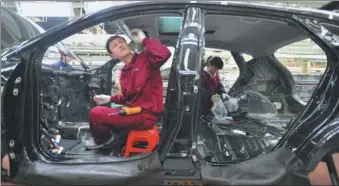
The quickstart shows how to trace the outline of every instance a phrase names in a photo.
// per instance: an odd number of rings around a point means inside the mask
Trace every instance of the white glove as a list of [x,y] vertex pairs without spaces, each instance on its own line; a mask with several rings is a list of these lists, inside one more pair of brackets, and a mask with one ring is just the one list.
[[97,104],[98,105],[102,105],[107,104],[111,102],[111,96],[102,94],[100,95],[98,95],[94,96],[94,100]]
[[234,112],[238,110],[238,99],[234,98],[230,98],[230,99],[225,101],[224,104],[225,102],[225,106],[229,113],[230,112]]
[[221,95],[222,100],[228,100],[232,98],[228,95],[229,94],[224,93]]
[[143,39],[146,37],[144,33],[141,29],[133,29],[132,31],[131,29],[132,40],[137,43],[142,43]]

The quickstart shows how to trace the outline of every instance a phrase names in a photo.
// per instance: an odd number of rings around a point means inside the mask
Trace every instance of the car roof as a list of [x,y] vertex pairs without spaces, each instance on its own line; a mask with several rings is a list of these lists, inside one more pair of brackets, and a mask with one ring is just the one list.
[[[254,57],[259,57],[269,55],[273,53],[280,48],[289,44],[308,38],[305,32],[297,27],[289,23],[270,19],[256,18],[250,16],[214,15],[206,15],[205,26],[206,32],[206,47],[227,50],[234,52],[239,52],[248,54]],[[334,20],[334,17],[339,20],[339,14],[333,12],[308,8],[299,8],[283,6],[270,5],[242,2],[222,1],[224,2],[214,2],[202,3],[205,4],[223,4],[223,6],[228,6],[255,8],[291,12],[298,12],[307,15],[321,15],[325,18],[327,16]],[[126,25],[132,28],[139,28],[145,31],[147,31],[150,36],[158,38],[167,45],[171,46],[175,46],[177,41],[178,35],[162,35],[158,33],[156,22],[156,18],[164,15],[152,15],[140,15],[136,17],[129,18],[125,20]],[[143,2],[137,2],[135,3],[129,3],[127,6],[130,6],[138,4],[148,4]],[[191,3],[200,6],[203,4],[195,3]],[[160,4],[163,2],[154,2],[154,4]],[[116,28],[113,32],[117,31],[118,28]],[[171,16],[179,16],[174,14]],[[125,6],[127,5],[117,5],[120,6]]]
[[[271,54],[280,48],[288,44],[307,38],[304,32],[296,27],[289,25],[285,22],[266,19],[260,19],[240,16],[220,15],[206,15],[205,28],[207,32],[205,37],[206,41],[206,47],[227,50],[234,52],[239,52],[249,54],[255,57],[265,56]],[[129,28],[139,28],[148,33],[152,37],[159,38],[165,44],[169,46],[175,46],[178,38],[178,35],[162,35],[158,33],[156,22],[157,18],[164,15],[145,15],[141,16],[129,18],[124,21]],[[116,26],[115,30],[111,28],[110,32],[115,32],[119,29]],[[178,16],[174,14],[171,16]]]
[[[212,34],[206,36],[208,47],[223,49],[227,49],[236,52],[241,52],[249,54],[255,57],[263,56],[271,53],[283,46],[302,39],[306,37],[302,32],[295,27],[288,25],[284,22],[260,19],[255,20],[242,17],[231,18],[231,16],[223,17],[208,17],[214,15],[208,15],[206,23],[207,27],[215,27],[216,31]],[[326,19],[339,20],[339,14],[327,11],[301,8],[292,8],[279,6],[263,5],[255,5],[247,3],[237,2],[223,2],[224,6],[217,3],[192,3],[184,2],[180,3],[174,2],[155,2],[143,2],[131,3],[123,5],[114,6],[88,14],[66,23],[63,23],[58,26],[51,29],[44,34],[40,36],[40,39],[47,39],[51,36],[70,26],[80,26],[85,19],[96,19],[100,17],[112,15],[118,10],[121,11],[125,9],[132,10],[136,9],[140,10],[152,9],[158,12],[185,8],[188,5],[193,5],[210,9],[219,9],[225,11],[219,7],[226,8],[237,9],[241,11],[267,11],[276,14],[279,12],[281,14],[289,13],[291,15],[311,16],[317,18]],[[131,28],[141,28],[147,31],[151,37],[157,37],[170,46],[175,46],[177,41],[177,35],[168,36],[158,35],[154,25],[155,16],[144,14],[144,16],[140,15],[132,19],[126,20],[126,24]],[[21,46],[25,47],[36,42],[36,40],[33,42],[28,42]],[[213,21],[217,19],[220,21]]]
[[42,33],[42,32],[37,29],[30,21],[20,15],[16,13],[2,7],[0,8],[1,12],[1,49],[3,50],[7,48],[10,48],[17,45]]

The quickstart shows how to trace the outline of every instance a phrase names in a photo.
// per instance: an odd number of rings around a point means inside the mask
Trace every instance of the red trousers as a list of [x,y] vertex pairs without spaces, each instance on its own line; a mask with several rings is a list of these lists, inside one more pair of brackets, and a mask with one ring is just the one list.
[[155,125],[156,121],[146,118],[142,117],[142,114],[138,114],[127,116],[123,116],[118,114],[120,110],[119,108],[113,108],[105,106],[96,106],[90,111],[89,116],[89,121],[91,132],[95,142],[98,144],[100,144],[106,141],[111,137],[112,133],[115,129],[119,130],[122,129],[135,130],[139,130],[150,129]]

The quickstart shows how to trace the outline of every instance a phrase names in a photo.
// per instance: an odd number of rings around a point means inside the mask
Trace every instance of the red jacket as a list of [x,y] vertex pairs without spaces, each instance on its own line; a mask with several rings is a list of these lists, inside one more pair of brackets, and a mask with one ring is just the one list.
[[122,68],[120,77],[121,93],[113,96],[111,96],[111,101],[119,104],[123,104],[130,107],[139,106],[143,108],[142,116],[147,118],[156,120],[158,117],[157,115],[163,111],[163,86],[161,77],[160,68],[169,58],[171,54],[170,50],[157,39],[153,39],[145,38],[142,43],[145,47],[145,50],[139,54],[135,55],[130,63],[126,65]]
[[221,95],[222,93],[226,93],[226,92],[220,80],[219,74],[217,73],[213,76],[211,76],[208,72],[204,71],[202,73],[202,81],[204,90],[203,90],[202,94],[202,98],[200,103],[201,107],[201,113],[205,115],[208,114],[208,113],[213,106],[214,103],[213,102],[211,99],[213,95],[217,93],[217,94]]

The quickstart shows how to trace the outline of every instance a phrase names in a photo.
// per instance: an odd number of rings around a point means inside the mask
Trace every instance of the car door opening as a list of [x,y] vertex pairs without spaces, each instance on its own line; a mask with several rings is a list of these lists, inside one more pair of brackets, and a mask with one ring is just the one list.
[[[300,56],[300,52],[315,45],[301,29],[285,22],[271,19],[223,15],[207,15],[205,29],[216,29],[215,35],[206,35],[206,46],[204,59],[205,65],[202,73],[203,83],[201,94],[203,107],[210,105],[211,109],[208,113],[204,114],[198,125],[197,134],[197,152],[202,160],[215,164],[232,164],[252,159],[271,152],[288,129],[288,123],[306,108],[302,97],[310,98],[309,94],[305,97],[304,92],[312,87],[306,83],[317,85],[318,81],[301,81],[297,78],[306,74],[310,79],[314,76],[321,76],[321,71],[313,73],[313,69],[323,69],[318,63],[327,63],[325,52],[320,49],[314,49],[319,56]],[[227,107],[228,101],[222,98],[223,94],[228,94],[229,99],[236,99],[238,109],[230,112]],[[219,70],[215,58],[219,56],[224,65]],[[311,67],[307,70],[298,62],[302,60]],[[250,55],[250,59],[244,59],[245,54]],[[298,51],[294,53],[290,52],[291,48]],[[215,22],[223,22],[223,24],[216,25]],[[320,57],[326,59],[320,61]],[[211,97],[212,102],[208,101]]]
[[[102,56],[95,56],[95,59],[99,59],[106,62],[92,61],[91,69],[82,69],[77,60],[85,61],[89,59],[85,55],[77,50],[79,56],[75,57],[64,51],[69,49],[58,50],[58,48],[49,47],[44,56],[40,72],[41,124],[41,136],[40,143],[44,151],[51,156],[57,158],[72,158],[100,156],[133,156],[145,152],[150,152],[156,149],[159,142],[158,138],[162,128],[162,118],[160,117],[157,122],[156,127],[144,132],[137,132],[131,133],[127,130],[121,130],[111,129],[120,139],[115,139],[114,150],[113,147],[94,150],[86,147],[93,142],[93,138],[89,121],[89,114],[92,108],[96,106],[95,96],[104,94],[109,96],[121,93],[120,80],[121,70],[124,66],[122,62],[116,59],[111,59],[110,54]],[[134,52],[139,53],[144,49],[131,39],[129,27],[134,28],[139,28],[147,35],[151,34],[165,43],[174,45],[176,38],[175,36],[161,36],[158,34],[157,27],[145,24],[140,26],[141,22],[147,23],[157,20],[160,15],[155,15],[151,14],[142,16],[125,18],[125,19],[112,22],[105,22],[105,32],[109,35],[118,35],[124,38]],[[174,48],[169,46],[168,47],[172,54],[170,59],[161,67],[161,72],[164,92],[166,92],[167,82],[169,75],[168,70],[171,68]],[[124,108],[123,105],[112,102],[104,105],[105,107],[120,108]],[[68,44],[70,37],[62,41]],[[76,34],[72,37],[81,37]],[[171,14],[163,14],[170,17]],[[118,153],[112,153],[112,151],[118,151]]]

